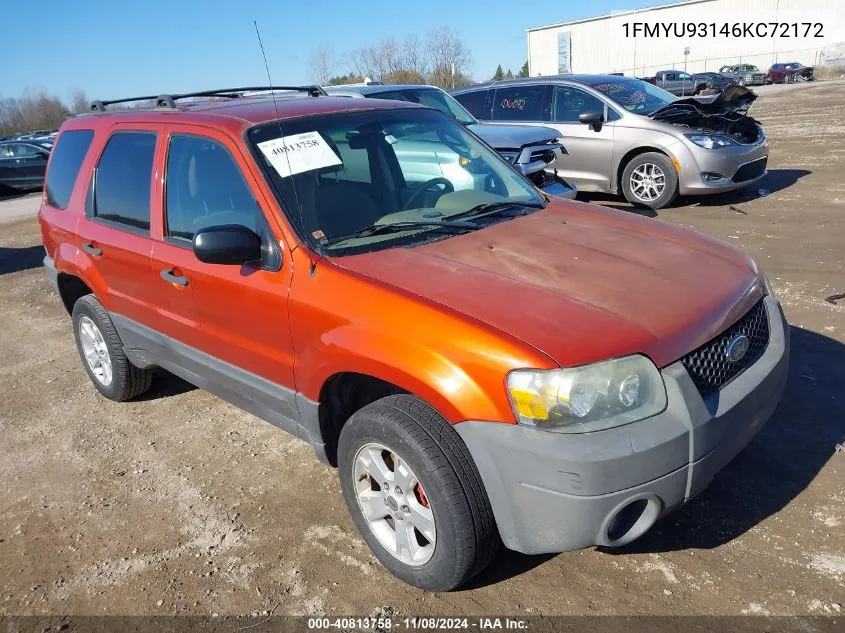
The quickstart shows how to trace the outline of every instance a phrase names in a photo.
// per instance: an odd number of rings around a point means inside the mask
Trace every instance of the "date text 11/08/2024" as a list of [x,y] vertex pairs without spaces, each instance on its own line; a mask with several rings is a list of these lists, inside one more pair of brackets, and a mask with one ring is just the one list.
[[328,630],[333,629],[350,630],[373,630],[382,631],[395,629],[422,630],[448,630],[452,629],[465,630],[469,629],[490,630],[525,630],[529,628],[526,620],[515,618],[483,617],[472,618],[460,617],[455,618],[441,617],[406,617],[402,618],[374,617],[355,618],[351,617],[339,618],[309,618],[307,626],[311,630]]

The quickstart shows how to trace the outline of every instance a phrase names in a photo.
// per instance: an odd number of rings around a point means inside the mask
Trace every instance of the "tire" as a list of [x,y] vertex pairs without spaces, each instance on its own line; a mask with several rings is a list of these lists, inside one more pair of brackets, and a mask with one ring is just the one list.
[[[427,591],[448,591],[463,585],[488,565],[495,555],[501,543],[490,503],[473,459],[457,432],[430,406],[410,395],[392,395],[374,402],[355,413],[342,428],[338,445],[338,465],[342,492],[349,511],[360,533],[382,565],[399,579]],[[394,542],[399,532],[395,527],[403,527],[416,541],[418,560],[411,561],[396,554],[395,546],[387,547],[392,528]],[[416,527],[423,512],[433,523],[434,539],[425,539]],[[367,474],[379,468],[364,468],[363,463],[373,456],[387,469],[374,477]],[[366,506],[374,519],[372,523],[365,517],[362,505]],[[408,489],[399,494],[399,484],[407,484]],[[384,495],[384,483],[394,488]],[[375,482],[379,477],[388,478],[387,482]]]
[[[656,210],[666,207],[674,201],[678,193],[678,176],[673,163],[666,155],[655,152],[647,152],[636,156],[628,162],[623,171],[621,186],[624,196],[628,201],[636,206],[644,207]],[[649,165],[655,166],[663,175],[663,187],[659,194],[650,199],[645,195],[639,195],[634,190],[632,184],[632,177],[637,170],[644,166],[647,173]],[[644,194],[653,195],[657,189],[649,188]],[[654,183],[654,187],[659,187],[659,181]],[[647,177],[639,173],[641,178]]]
[[[142,369],[135,366],[129,361],[124,352],[122,343],[107,312],[94,295],[86,295],[77,300],[72,310],[72,320],[76,345],[85,369],[97,390],[108,399],[116,401],[125,401],[144,393],[150,388],[153,374],[151,369]],[[95,361],[91,362],[86,356],[86,348]],[[92,353],[91,346],[92,341],[94,348]],[[106,372],[106,363],[110,368]]]

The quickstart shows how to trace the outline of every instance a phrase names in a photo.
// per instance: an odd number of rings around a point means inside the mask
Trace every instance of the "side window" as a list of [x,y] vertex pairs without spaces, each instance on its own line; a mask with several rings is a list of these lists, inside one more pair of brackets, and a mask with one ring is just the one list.
[[483,89],[474,91],[461,93],[457,95],[453,95],[456,100],[474,116],[479,119],[489,119],[489,112],[485,107],[489,90]]
[[46,178],[46,186],[47,204],[62,209],[67,208],[79,171],[93,139],[95,133],[91,130],[70,130],[62,133],[59,137],[58,142],[54,148],[52,158]]
[[495,89],[492,113],[492,119],[499,121],[537,121],[546,120],[544,109],[545,86],[539,85],[530,85],[526,86],[517,86]]
[[11,145],[0,145],[0,158],[12,158],[12,152]]
[[597,112],[604,113],[604,103],[596,97],[580,89],[564,86],[555,86],[552,107],[552,118],[553,122],[570,123],[578,123],[580,114],[586,112]]
[[668,81],[672,81],[677,79],[675,73],[665,73],[664,76],[664,80]]
[[97,165],[94,183],[93,214],[95,218],[106,220],[144,231],[149,231],[150,221],[150,192],[156,134],[151,132],[115,132],[108,140]]
[[11,155],[15,158],[31,158],[43,156],[45,152],[42,152],[33,146],[25,144],[13,144],[11,147]]
[[198,230],[212,226],[227,224],[236,224],[244,226],[260,234],[264,228],[258,226],[259,207],[244,179],[240,169],[227,149],[222,144],[208,138],[190,135],[173,135],[170,140],[166,172],[166,183],[165,236],[173,239],[190,241]]

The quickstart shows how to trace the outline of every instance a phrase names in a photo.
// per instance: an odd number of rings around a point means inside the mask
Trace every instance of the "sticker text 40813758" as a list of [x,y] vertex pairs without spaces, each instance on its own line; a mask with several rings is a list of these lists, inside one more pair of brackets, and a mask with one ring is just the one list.
[[258,144],[260,150],[281,177],[285,177],[326,167],[341,165],[342,161],[327,143],[319,132],[313,131],[269,140]]

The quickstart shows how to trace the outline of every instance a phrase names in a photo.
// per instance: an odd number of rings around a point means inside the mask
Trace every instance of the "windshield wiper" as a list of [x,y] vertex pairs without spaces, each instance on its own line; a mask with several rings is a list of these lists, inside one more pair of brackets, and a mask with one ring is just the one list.
[[448,216],[450,219],[476,217],[493,214],[502,211],[516,207],[525,207],[537,209],[545,208],[545,204],[538,202],[524,202],[520,203],[514,202],[495,202],[493,203],[484,203],[476,205],[465,211]]
[[350,234],[332,238],[325,243],[330,244],[356,238],[362,238],[382,234],[394,232],[399,232],[416,228],[445,229],[451,232],[462,232],[475,230],[481,227],[473,223],[469,222],[453,221],[445,220],[443,221],[405,221],[381,224],[375,224],[361,229]]

